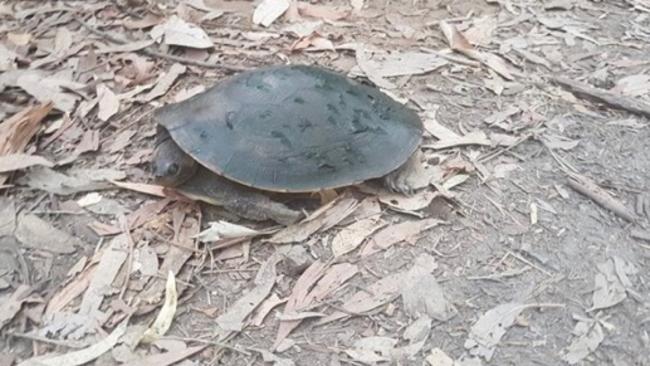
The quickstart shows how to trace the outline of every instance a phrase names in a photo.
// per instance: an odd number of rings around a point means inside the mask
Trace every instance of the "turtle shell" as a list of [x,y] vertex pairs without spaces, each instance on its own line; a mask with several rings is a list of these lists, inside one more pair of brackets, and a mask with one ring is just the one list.
[[318,67],[302,65],[267,67],[241,73],[211,88],[180,103],[168,105],[158,110],[156,117],[158,123],[166,128],[178,146],[205,167],[225,177],[248,186],[270,191],[287,192],[308,192],[360,183],[369,179],[381,177],[401,166],[415,151],[422,137],[423,127],[418,115],[375,88],[362,84],[335,72]]

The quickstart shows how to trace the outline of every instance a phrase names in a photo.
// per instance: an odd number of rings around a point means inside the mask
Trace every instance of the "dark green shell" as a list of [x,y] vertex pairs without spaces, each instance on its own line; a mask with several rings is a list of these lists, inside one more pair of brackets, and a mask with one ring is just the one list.
[[309,192],[355,184],[369,179],[381,177],[401,166],[415,151],[421,139],[423,126],[416,113],[395,101],[377,89],[357,82],[340,74],[319,67],[296,65],[268,67],[241,73],[183,102],[163,107],[157,113],[157,121],[166,128],[176,143],[205,167],[234,181],[263,190],[286,192]]

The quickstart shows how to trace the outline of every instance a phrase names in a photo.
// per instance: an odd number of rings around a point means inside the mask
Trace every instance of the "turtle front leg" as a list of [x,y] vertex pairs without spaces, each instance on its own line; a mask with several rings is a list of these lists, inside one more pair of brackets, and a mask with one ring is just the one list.
[[418,187],[414,176],[421,166],[422,162],[421,162],[423,155],[418,148],[405,163],[397,169],[383,177],[383,184],[391,191],[409,195],[413,194]]

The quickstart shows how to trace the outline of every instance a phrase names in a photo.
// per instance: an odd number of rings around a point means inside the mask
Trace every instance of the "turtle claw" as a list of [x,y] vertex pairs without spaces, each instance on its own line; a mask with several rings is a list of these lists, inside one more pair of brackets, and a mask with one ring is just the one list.
[[406,195],[413,195],[417,187],[415,185],[411,176],[417,169],[421,159],[421,153],[418,149],[403,165],[394,171],[388,174],[383,178],[384,184],[390,191],[400,193]]

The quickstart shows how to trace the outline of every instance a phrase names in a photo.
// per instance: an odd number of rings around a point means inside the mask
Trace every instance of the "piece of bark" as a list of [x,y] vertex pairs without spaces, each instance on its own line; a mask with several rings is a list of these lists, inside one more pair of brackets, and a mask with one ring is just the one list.
[[650,118],[650,104],[634,98],[626,97],[621,94],[597,88],[581,82],[562,77],[556,76],[549,79],[568,90],[579,97],[593,100],[607,105],[611,107],[625,110],[630,112],[636,114]]

